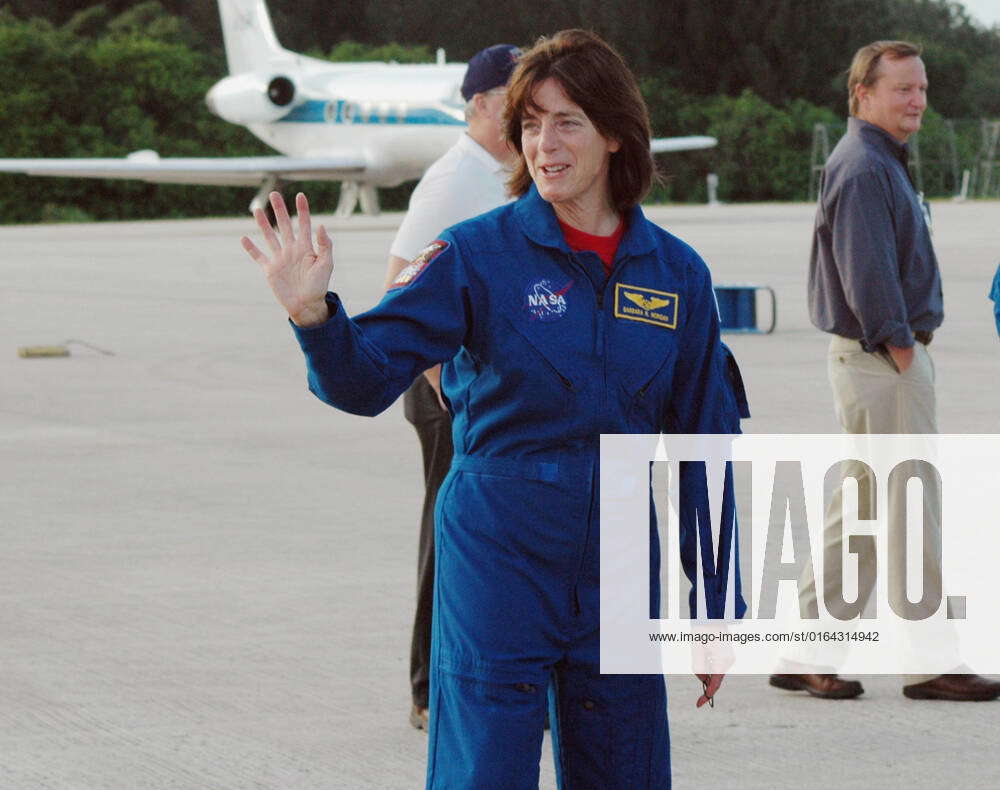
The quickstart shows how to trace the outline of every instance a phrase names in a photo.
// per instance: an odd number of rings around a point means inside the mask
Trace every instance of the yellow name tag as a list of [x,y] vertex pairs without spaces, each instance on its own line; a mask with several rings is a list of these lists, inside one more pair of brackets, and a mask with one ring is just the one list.
[[618,283],[615,290],[614,315],[618,318],[648,323],[668,329],[675,329],[677,324],[678,304],[678,294]]

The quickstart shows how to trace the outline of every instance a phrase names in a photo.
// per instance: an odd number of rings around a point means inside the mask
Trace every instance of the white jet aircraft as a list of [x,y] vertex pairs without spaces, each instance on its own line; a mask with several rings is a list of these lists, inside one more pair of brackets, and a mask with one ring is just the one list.
[[[181,158],[161,157],[154,151],[137,151],[123,158],[86,158],[0,159],[0,171],[33,175],[114,179],[135,179],[151,182],[260,187],[249,208],[266,205],[266,195],[282,183],[301,180],[333,180],[343,182],[337,215],[351,215],[359,202],[364,213],[378,213],[377,187],[391,187],[420,177],[429,165],[444,153],[466,126],[460,87],[466,66],[460,63],[446,63],[441,49],[436,64],[338,63],[307,57],[282,48],[275,35],[265,0],[218,0],[229,74],[213,86],[205,97],[209,110],[223,119],[246,127],[282,156]],[[654,153],[701,149],[716,145],[716,139],[705,135],[654,139],[651,147]]]

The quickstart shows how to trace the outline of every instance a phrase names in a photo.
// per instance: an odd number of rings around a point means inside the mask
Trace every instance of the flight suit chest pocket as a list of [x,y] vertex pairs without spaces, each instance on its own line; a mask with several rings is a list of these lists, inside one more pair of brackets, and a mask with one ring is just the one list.
[[612,310],[610,338],[612,342],[613,365],[621,387],[629,398],[642,397],[649,393],[655,382],[662,379],[661,373],[671,371],[676,356],[680,327],[684,321],[683,307],[678,288],[656,283],[659,287],[654,289],[647,284],[615,283],[610,297]]
[[573,352],[571,343],[561,342],[560,331],[551,327],[520,326],[520,322],[515,319],[506,318],[507,327],[514,332],[501,343],[504,347],[501,352],[507,359],[508,366],[524,374],[533,369],[540,372],[542,380],[549,380],[560,385],[563,390],[572,392],[575,388],[572,361]]
[[669,387],[672,370],[678,354],[678,334],[672,329],[638,322],[615,320],[612,336],[612,367],[622,390],[628,398],[644,397],[653,389],[662,385]]
[[573,391],[579,388],[582,369],[587,367],[581,357],[592,331],[585,319],[581,290],[572,277],[557,271],[527,277],[505,296],[505,309],[501,310],[503,324],[497,327],[499,334],[493,338],[500,363],[511,372],[511,378],[523,377],[547,389],[545,382],[556,383],[561,392]]
[[631,397],[642,397],[657,385],[658,380],[673,377],[663,375],[666,371],[672,372],[676,351],[675,347],[670,346],[649,351],[650,364],[639,366],[633,371],[635,375],[624,378],[623,385],[626,391]]
[[669,399],[678,350],[673,338],[648,338],[631,340],[628,356],[616,366],[619,380],[619,391],[624,400],[630,430],[637,433],[657,432],[663,421],[664,411]]

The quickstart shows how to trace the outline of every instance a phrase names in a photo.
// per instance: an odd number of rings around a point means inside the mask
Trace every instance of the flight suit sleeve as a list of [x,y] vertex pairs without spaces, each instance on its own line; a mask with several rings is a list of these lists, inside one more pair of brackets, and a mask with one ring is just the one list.
[[471,323],[470,295],[466,268],[452,236],[444,233],[402,271],[377,306],[352,318],[348,316],[338,296],[332,292],[326,296],[331,318],[314,328],[292,327],[306,358],[309,389],[323,401],[343,411],[366,416],[375,416],[390,406],[420,373],[435,364],[451,359],[462,346]]
[[[744,389],[735,360],[720,339],[718,311],[708,269],[700,259],[695,259],[689,271],[684,323],[665,429],[669,433],[696,434],[740,434],[740,416],[749,416]],[[725,618],[729,565],[734,561],[735,603],[732,613],[738,618],[743,617],[746,607],[741,591],[732,464],[726,463],[717,562],[709,510],[708,488],[705,463],[680,463],[680,546],[682,567],[694,586],[697,576],[696,529],[701,550],[700,560],[705,589],[706,613],[699,612],[697,589],[692,589],[690,602],[692,617],[704,616],[713,619]]]

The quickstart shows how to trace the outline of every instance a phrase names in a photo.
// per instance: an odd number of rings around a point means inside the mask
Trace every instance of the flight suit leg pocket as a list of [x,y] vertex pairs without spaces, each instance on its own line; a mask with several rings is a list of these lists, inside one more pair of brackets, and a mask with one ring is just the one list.
[[429,786],[433,788],[473,788],[489,790],[534,790],[538,785],[544,720],[547,706],[547,675],[540,668],[538,672],[526,672],[520,681],[489,679],[482,676],[446,670],[438,671],[439,690],[434,699],[440,708],[436,713],[436,748],[449,759],[437,759]]
[[670,786],[669,740],[667,726],[665,689],[662,676],[630,675],[601,675],[595,666],[592,671],[580,666],[556,667],[559,719],[560,761],[563,767],[564,785],[569,790],[623,790],[640,787],[664,790]]

